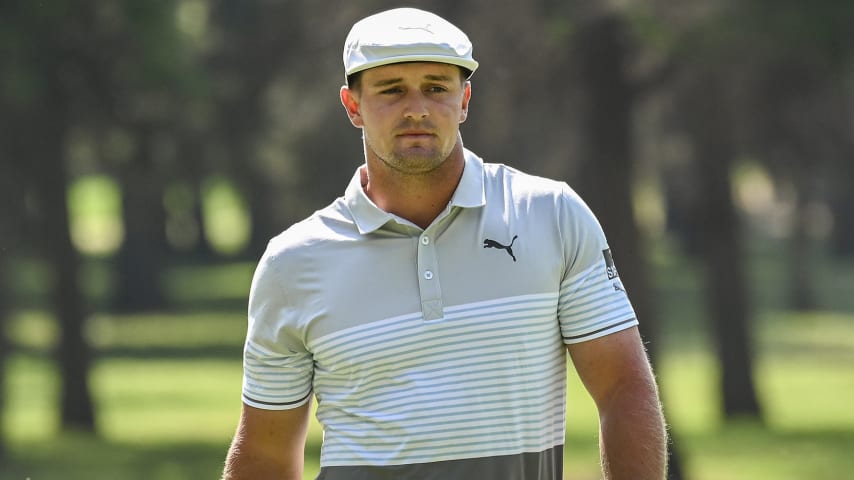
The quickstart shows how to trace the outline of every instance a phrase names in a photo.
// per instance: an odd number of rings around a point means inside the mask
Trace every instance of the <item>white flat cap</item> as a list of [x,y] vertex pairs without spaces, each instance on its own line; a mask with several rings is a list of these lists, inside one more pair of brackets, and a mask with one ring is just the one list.
[[459,66],[474,72],[478,66],[472,55],[473,48],[471,42],[465,33],[446,20],[430,12],[412,8],[399,8],[381,12],[365,18],[354,24],[346,39],[343,55],[346,76],[374,67],[396,63],[424,61],[446,63]]

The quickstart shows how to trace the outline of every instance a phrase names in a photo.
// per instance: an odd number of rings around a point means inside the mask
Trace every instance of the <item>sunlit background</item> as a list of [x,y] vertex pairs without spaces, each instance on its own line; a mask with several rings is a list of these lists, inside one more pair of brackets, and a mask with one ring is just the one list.
[[[362,157],[361,133],[350,125],[338,101],[343,41],[353,21],[398,3],[289,0],[58,0],[3,2],[0,10],[0,479],[217,479],[238,418],[246,303],[252,272],[269,238],[340,196]],[[444,15],[470,34],[481,67],[473,78],[472,110],[462,129],[466,145],[485,159],[570,183],[598,214],[642,325],[642,332],[653,358],[673,439],[672,478],[699,480],[802,480],[850,478],[854,462],[854,109],[854,3],[847,1],[747,0],[422,1],[409,3]],[[599,479],[596,409],[569,368],[566,479]],[[312,423],[306,454],[306,479],[317,475],[321,429]]]

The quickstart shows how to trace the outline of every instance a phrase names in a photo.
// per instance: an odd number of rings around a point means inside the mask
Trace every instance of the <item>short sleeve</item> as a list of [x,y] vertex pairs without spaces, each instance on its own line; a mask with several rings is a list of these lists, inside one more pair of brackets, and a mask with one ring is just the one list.
[[639,324],[626,291],[620,279],[603,231],[594,214],[578,195],[566,185],[559,204],[560,227],[565,251],[566,269],[560,287],[558,306],[558,318],[564,343],[569,344],[595,339]]
[[249,297],[247,338],[244,347],[242,396],[244,403],[257,408],[272,410],[283,410],[299,407],[309,400],[312,392],[313,358],[307,350],[297,327],[296,318],[298,307],[288,300],[287,293],[283,287],[277,263],[278,257],[268,250],[260,261],[254,275]]

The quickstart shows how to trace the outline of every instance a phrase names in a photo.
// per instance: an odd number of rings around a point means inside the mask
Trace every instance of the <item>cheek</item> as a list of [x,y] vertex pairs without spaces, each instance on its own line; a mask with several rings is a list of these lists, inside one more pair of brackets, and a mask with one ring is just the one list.
[[384,148],[383,146],[388,144],[389,140],[387,135],[383,134],[387,129],[379,125],[374,121],[367,121],[362,128],[362,134],[365,140],[371,145],[378,148]]
[[376,106],[372,106],[371,108],[363,109],[361,115],[365,124],[370,126],[375,130],[389,123],[389,119],[392,118],[387,108],[384,108]]

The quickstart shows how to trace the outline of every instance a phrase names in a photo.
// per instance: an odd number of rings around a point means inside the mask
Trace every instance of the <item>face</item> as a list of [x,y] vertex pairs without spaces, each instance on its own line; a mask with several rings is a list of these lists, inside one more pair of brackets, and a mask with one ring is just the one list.
[[451,153],[458,140],[459,124],[465,120],[471,92],[470,83],[462,81],[460,69],[453,65],[429,62],[415,62],[389,65],[369,69],[363,72],[357,89],[342,88],[341,99],[354,126],[362,128],[368,160],[378,160],[387,167],[402,173],[412,174],[427,173],[441,166]]

